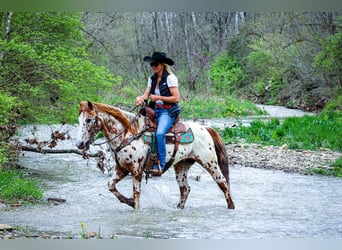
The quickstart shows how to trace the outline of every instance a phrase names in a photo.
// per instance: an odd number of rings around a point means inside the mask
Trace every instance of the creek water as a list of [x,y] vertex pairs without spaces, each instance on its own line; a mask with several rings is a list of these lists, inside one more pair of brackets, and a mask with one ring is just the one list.
[[300,117],[305,115],[310,116],[315,115],[315,113],[302,111],[301,110],[291,109],[285,107],[273,105],[269,105],[257,104],[256,106],[260,109],[266,112],[268,114],[262,115],[248,116],[244,117],[230,118],[203,119],[198,120],[199,123],[207,126],[211,126],[216,128],[223,129],[227,127],[240,126],[240,125],[245,126],[249,126],[252,121],[258,120],[262,120],[266,121],[274,118],[279,119],[281,123],[285,118],[290,117]]
[[[228,210],[224,196],[210,176],[201,167],[196,165],[191,168],[189,174],[189,182],[192,189],[184,209],[180,210],[176,208],[179,197],[179,191],[172,168],[161,177],[155,177],[142,184],[141,207],[138,211],[119,202],[107,188],[107,183],[111,178],[107,172],[103,173],[97,168],[95,159],[86,160],[75,154],[39,154],[26,151],[19,161],[20,165],[26,168],[25,173],[39,180],[44,190],[44,201],[51,197],[66,199],[66,202],[55,205],[47,202],[38,205],[13,208],[4,207],[0,209],[0,222],[46,232],[60,232],[80,239],[82,230],[81,222],[87,227],[83,230],[99,232],[101,237],[128,238],[199,239],[236,239],[259,238],[271,239],[294,238],[313,238],[340,239],[342,234],[342,179],[332,177],[291,174],[278,171],[249,168],[242,166],[230,168],[231,189],[236,210]],[[72,139],[58,143],[57,148],[74,148],[77,126],[66,126]],[[48,139],[52,131],[58,129],[58,126],[37,126],[36,136],[41,140]],[[124,194],[131,197],[132,189],[132,180],[128,176],[117,185],[118,189]],[[19,134],[20,138],[32,137],[32,126],[23,126]],[[96,152],[97,148],[92,146],[91,151]]]

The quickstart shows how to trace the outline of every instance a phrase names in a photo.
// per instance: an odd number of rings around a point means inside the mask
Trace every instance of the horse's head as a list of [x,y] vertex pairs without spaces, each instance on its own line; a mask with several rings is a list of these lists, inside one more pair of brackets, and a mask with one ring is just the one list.
[[99,131],[101,128],[101,120],[99,116],[98,115],[98,111],[96,105],[95,105],[88,101],[89,102],[80,102],[79,115],[78,119],[79,123],[79,128],[77,136],[76,146],[80,149],[83,150],[87,150],[89,149],[89,145],[94,141],[95,136]]

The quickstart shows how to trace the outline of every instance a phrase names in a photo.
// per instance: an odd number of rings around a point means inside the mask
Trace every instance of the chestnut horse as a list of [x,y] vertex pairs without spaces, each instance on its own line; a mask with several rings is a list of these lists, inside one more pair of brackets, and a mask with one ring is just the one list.
[[[139,202],[142,178],[150,150],[150,145],[145,143],[142,135],[144,132],[144,115],[140,114],[134,114],[109,105],[93,102],[81,102],[79,110],[79,127],[76,145],[79,149],[86,151],[94,140],[95,135],[100,131],[102,131],[109,145],[116,161],[115,172],[108,184],[109,190],[117,197],[120,202],[125,203],[135,209],[139,209]],[[224,194],[229,209],[234,209],[234,204],[231,195],[229,179],[228,156],[223,142],[219,134],[211,128],[203,126],[193,122],[183,122],[185,126],[192,129],[194,137],[193,143],[180,144],[173,163],[177,182],[179,186],[180,194],[180,199],[177,207],[183,209],[190,191],[187,175],[191,166],[196,162],[202,166],[212,177]],[[127,198],[117,190],[116,184],[130,173],[133,184],[133,198]],[[173,144],[167,144],[167,156],[166,161],[169,160],[173,151]]]

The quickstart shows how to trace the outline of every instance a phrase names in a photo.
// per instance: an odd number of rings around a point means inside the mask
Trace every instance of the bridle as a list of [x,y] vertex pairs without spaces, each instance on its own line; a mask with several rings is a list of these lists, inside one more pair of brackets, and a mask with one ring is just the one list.
[[[99,143],[95,143],[95,136],[100,129],[100,127],[98,121],[100,119],[98,114],[98,110],[96,106],[95,107],[95,120],[94,124],[91,128],[91,136],[90,143],[95,146],[101,146],[99,145],[109,144],[121,136],[126,132],[126,129],[121,130],[120,132],[113,137],[103,142]],[[139,139],[139,138],[149,129],[145,127],[143,130],[138,133],[131,136],[121,141],[120,145],[113,149],[113,150],[116,154],[118,152],[135,140]],[[137,113],[135,116],[132,120],[132,121],[136,121],[138,118],[140,110],[139,109]],[[134,110],[136,107],[132,109]]]

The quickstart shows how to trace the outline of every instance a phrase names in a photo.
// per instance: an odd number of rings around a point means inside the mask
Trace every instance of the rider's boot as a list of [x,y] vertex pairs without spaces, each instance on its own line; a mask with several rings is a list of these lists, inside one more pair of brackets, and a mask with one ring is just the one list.
[[149,171],[150,174],[152,174],[152,176],[161,176],[163,172],[161,167],[160,165],[160,161],[158,160],[157,164],[154,164],[152,169],[150,170]]

